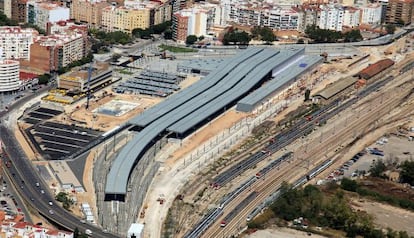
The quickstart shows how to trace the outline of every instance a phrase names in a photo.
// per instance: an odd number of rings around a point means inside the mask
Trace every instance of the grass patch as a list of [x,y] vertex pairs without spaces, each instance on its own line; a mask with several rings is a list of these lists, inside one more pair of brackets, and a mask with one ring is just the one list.
[[172,46],[163,44],[158,47],[162,49],[163,50],[167,50],[174,53],[182,53],[197,52],[197,50],[191,48],[181,47]]

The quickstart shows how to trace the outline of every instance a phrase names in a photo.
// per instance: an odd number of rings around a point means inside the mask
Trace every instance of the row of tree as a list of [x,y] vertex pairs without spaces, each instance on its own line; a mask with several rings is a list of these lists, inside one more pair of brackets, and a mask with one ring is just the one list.
[[363,38],[359,30],[355,29],[344,33],[337,31],[326,29],[320,29],[318,26],[314,25],[306,26],[305,33],[313,42],[318,43],[334,43],[339,41],[350,42],[355,42],[363,40]]
[[168,21],[163,23],[155,25],[145,29],[139,28],[137,28],[132,31],[132,35],[137,38],[146,39],[151,39],[153,34],[163,35],[164,39],[172,39],[172,32],[171,25],[172,25],[171,21]]

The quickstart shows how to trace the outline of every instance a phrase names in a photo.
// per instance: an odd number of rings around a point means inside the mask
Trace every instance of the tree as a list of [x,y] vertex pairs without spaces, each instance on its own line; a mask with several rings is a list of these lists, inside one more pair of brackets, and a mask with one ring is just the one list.
[[396,30],[396,26],[393,24],[387,24],[385,27],[385,29],[388,35],[389,34],[394,34],[395,30]]
[[240,31],[236,29],[233,29],[226,33],[223,37],[223,43],[224,45],[235,44],[248,45],[251,39],[250,35],[246,32],[244,31]]
[[344,41],[347,42],[355,42],[363,40],[363,38],[360,32],[360,30],[356,29],[357,30],[352,30],[348,32],[347,31],[344,35]]
[[51,77],[51,75],[49,74],[42,74],[44,75],[40,75],[38,78],[38,84],[47,84],[49,81]]
[[306,101],[310,100],[310,93],[311,93],[310,89],[306,89],[305,92],[305,97],[304,101]]
[[199,37],[198,38],[199,42],[200,41],[204,40],[205,37],[202,35]]
[[414,161],[406,161],[401,165],[401,169],[402,169],[400,174],[401,180],[401,182],[405,183],[409,183],[412,186],[414,186]]
[[137,28],[132,30],[132,35],[138,38],[144,39],[148,39],[151,38],[151,37],[153,33],[154,32],[150,29],[149,28],[145,29],[139,28]]
[[386,169],[386,167],[383,161],[379,159],[378,159],[374,162],[373,162],[372,166],[369,171],[373,177],[383,177],[383,173]]
[[261,40],[267,42],[272,42],[276,40],[276,37],[273,32],[271,28],[267,27],[265,27],[255,26],[251,31],[251,38],[257,40]]
[[348,191],[355,192],[356,192],[356,191],[358,187],[358,185],[356,181],[355,181],[347,178],[343,178],[341,181],[341,188]]
[[187,36],[186,40],[186,44],[189,45],[193,45],[198,39],[198,37],[194,35],[190,35],[188,36]]

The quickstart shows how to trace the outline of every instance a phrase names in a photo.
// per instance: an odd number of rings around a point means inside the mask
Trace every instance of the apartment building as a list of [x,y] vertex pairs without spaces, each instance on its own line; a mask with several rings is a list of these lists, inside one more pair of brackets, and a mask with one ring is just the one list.
[[346,6],[348,7],[344,7],[343,23],[343,27],[344,26],[351,28],[358,27],[360,23],[360,9],[353,7]]
[[173,39],[178,42],[183,43],[186,41],[187,36],[191,35],[202,36],[207,35],[207,31],[211,25],[212,19],[210,14],[208,10],[198,7],[187,9],[177,11],[179,12],[174,13],[173,20]]
[[320,15],[319,28],[324,29],[326,29],[338,31],[342,31],[344,16],[344,9],[341,5],[335,4],[328,4],[326,5],[321,5],[320,8]]
[[0,94],[3,93],[8,93],[16,91],[20,89],[19,68],[19,61],[13,60],[4,60],[0,58]]
[[139,2],[132,0],[126,0],[128,1],[124,1],[124,5],[126,8],[133,9],[139,9],[143,7],[151,9],[150,10],[150,26],[157,25],[171,20],[172,16],[172,11],[173,7],[171,5],[168,1],[163,2],[161,1],[147,1]]
[[150,25],[150,9],[145,7],[137,9],[131,9],[124,7],[118,7],[110,6],[102,9],[102,17],[101,28],[105,31],[109,32],[118,31],[123,31],[131,34],[133,29],[138,28],[147,29]]
[[19,23],[25,23],[27,18],[27,0],[13,0],[11,6],[11,19],[16,21]]
[[381,23],[382,10],[382,6],[380,4],[376,3],[374,4],[370,4],[361,8],[361,15],[362,13],[361,20],[361,24],[376,25]]
[[122,31],[128,33],[132,33],[133,29],[140,28],[145,29],[151,26],[163,23],[163,22],[171,20],[171,4],[166,3],[147,1],[140,2],[136,1],[125,1],[125,5],[118,7],[112,6],[106,7],[102,9],[102,20],[101,24],[102,29],[109,32],[116,31]]
[[411,24],[413,15],[413,12],[414,0],[389,0],[388,2],[386,16],[385,22],[388,23],[398,23],[396,24],[402,23],[406,25]]
[[270,3],[260,2],[243,2],[230,3],[229,21],[234,22],[238,24],[249,26],[266,26],[276,30],[297,30],[298,28],[299,17],[300,13],[291,7],[287,8],[278,6]]
[[102,13],[102,9],[111,5],[105,0],[72,0],[70,11],[70,18],[74,20],[78,23],[88,24],[87,25],[92,28],[101,28]]
[[36,25],[41,29],[46,31],[48,22],[55,22],[63,20],[70,20],[70,9],[66,7],[63,7],[58,4],[45,2],[29,2],[27,5],[27,22]]
[[295,8],[299,15],[298,26],[298,31],[303,32],[305,32],[307,26],[316,25],[320,24],[319,23],[320,10],[318,6],[319,5],[305,5],[305,4]]
[[90,51],[86,51],[85,38],[81,33],[72,32],[71,34],[57,34],[46,36],[38,36],[30,47],[30,61],[27,60],[21,61],[21,67],[25,69],[26,71],[35,72],[39,74],[48,73],[67,66],[73,62],[82,59]]
[[30,60],[30,46],[34,41],[34,39],[40,34],[36,30],[29,28],[23,29],[17,26],[12,27],[4,26],[0,28],[0,48],[3,49],[2,55],[1,57],[5,59],[23,59]]

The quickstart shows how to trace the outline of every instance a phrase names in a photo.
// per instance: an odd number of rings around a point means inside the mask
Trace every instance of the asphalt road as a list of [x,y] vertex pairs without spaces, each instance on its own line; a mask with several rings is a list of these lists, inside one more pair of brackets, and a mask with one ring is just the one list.
[[[28,204],[49,220],[60,226],[72,231],[77,227],[82,233],[87,229],[92,231],[94,237],[103,237],[114,238],[119,236],[103,232],[101,228],[84,223],[83,224],[79,218],[62,208],[48,192],[38,173],[26,156],[22,150],[12,131],[1,121],[7,117],[8,113],[23,106],[26,102],[31,100],[39,94],[47,90],[49,88],[45,87],[38,91],[28,96],[10,106],[8,111],[4,111],[0,112],[0,138],[7,154],[7,158],[11,161],[10,168],[5,169],[9,174],[15,184],[20,195],[25,201]],[[36,182],[40,183],[39,187],[36,186]],[[54,205],[49,205],[50,200]],[[52,215],[49,210],[54,210]],[[46,192],[42,194],[41,189]]]
[[[80,231],[84,232],[87,228],[93,232],[94,236],[101,237],[118,237],[114,235],[105,233],[100,228],[87,224],[82,223],[79,218],[68,212],[60,206],[59,206],[55,200],[47,191],[46,187],[41,181],[40,177],[31,163],[22,152],[20,148],[17,144],[13,134],[6,128],[2,125],[0,125],[0,137],[3,142],[8,158],[12,161],[8,172],[13,179],[18,188],[18,191],[23,198],[34,208],[41,214],[53,222],[68,229],[73,230],[77,227]],[[36,185],[37,181],[41,184],[38,188]],[[49,205],[50,200],[54,205]],[[52,209],[54,214],[49,214]],[[41,193],[41,189],[45,191],[45,193]]]

